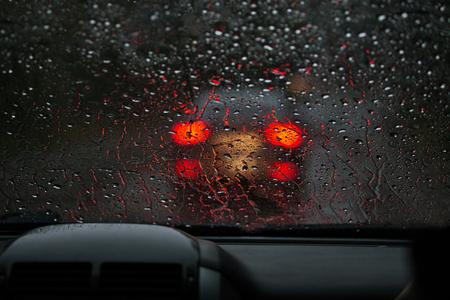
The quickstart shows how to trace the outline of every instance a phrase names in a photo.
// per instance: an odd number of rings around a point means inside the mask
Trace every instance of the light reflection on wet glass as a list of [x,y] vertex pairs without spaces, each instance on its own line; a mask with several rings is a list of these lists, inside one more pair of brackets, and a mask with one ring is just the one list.
[[306,1],[227,4],[223,1],[211,3],[201,1],[161,3],[84,2],[58,3],[15,1],[6,4],[0,16],[0,68],[1,120],[0,219],[4,222],[62,221],[67,222],[137,222],[167,224],[234,225],[248,230],[268,226],[290,226],[310,224],[358,224],[407,226],[448,225],[450,210],[446,195],[450,186],[447,161],[449,117],[447,73],[449,26],[447,8],[442,4],[400,2],[387,6],[383,1],[352,3],[314,4]]

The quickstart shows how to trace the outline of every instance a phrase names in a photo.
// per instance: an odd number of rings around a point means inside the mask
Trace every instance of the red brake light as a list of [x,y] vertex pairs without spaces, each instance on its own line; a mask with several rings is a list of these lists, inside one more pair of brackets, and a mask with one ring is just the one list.
[[278,162],[271,165],[268,171],[268,175],[270,179],[276,179],[279,181],[288,181],[297,179],[297,178],[299,174],[299,169],[296,164],[295,164],[291,162]]
[[183,178],[191,180],[197,180],[200,176],[202,173],[202,169],[199,162],[200,161],[188,159],[180,159],[175,162],[175,175],[180,178]]
[[173,132],[174,130],[173,137],[174,141],[178,144],[184,146],[191,145],[203,142],[206,142],[210,135],[210,129],[208,124],[202,121],[196,121],[192,123],[188,122],[184,122],[180,123],[174,127]]
[[302,142],[302,132],[299,128],[295,126],[290,124],[272,123],[265,128],[264,136],[266,141],[276,146],[280,146],[293,149],[299,147]]

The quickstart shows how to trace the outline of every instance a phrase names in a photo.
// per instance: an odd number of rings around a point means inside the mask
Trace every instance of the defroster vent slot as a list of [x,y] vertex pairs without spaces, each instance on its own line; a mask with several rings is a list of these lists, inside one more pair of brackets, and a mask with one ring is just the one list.
[[154,299],[169,300],[182,299],[183,284],[182,283],[182,267],[178,264],[167,264],[113,263],[103,263],[101,270],[99,288],[99,295],[101,299],[117,300],[122,299]]
[[90,263],[15,263],[12,269],[8,287],[8,299],[35,300],[39,299],[52,300],[82,300],[91,298],[91,273],[92,267]]

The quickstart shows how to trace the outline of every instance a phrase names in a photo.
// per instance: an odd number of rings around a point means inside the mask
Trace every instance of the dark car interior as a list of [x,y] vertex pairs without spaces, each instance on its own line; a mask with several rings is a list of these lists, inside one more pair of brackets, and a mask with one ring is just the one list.
[[362,299],[445,299],[449,294],[446,284],[448,280],[448,231],[440,230],[423,232],[414,239],[392,239],[271,237],[251,236],[243,237],[205,236],[196,238],[180,230],[155,225],[115,224],[71,224],[39,227],[18,237],[2,236],[0,263],[0,283],[2,299]]

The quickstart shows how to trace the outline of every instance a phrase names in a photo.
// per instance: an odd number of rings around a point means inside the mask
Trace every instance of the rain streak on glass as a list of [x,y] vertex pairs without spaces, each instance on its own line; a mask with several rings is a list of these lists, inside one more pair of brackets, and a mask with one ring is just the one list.
[[268,227],[338,224],[412,226],[444,226],[450,223],[450,206],[446,197],[450,188],[450,172],[447,160],[450,149],[449,64],[450,14],[444,1],[392,1],[253,1],[135,1],[19,1],[4,2],[0,14],[0,116],[3,126],[0,132],[0,219],[2,223],[53,222],[135,222],[177,225],[225,225],[250,230]]

